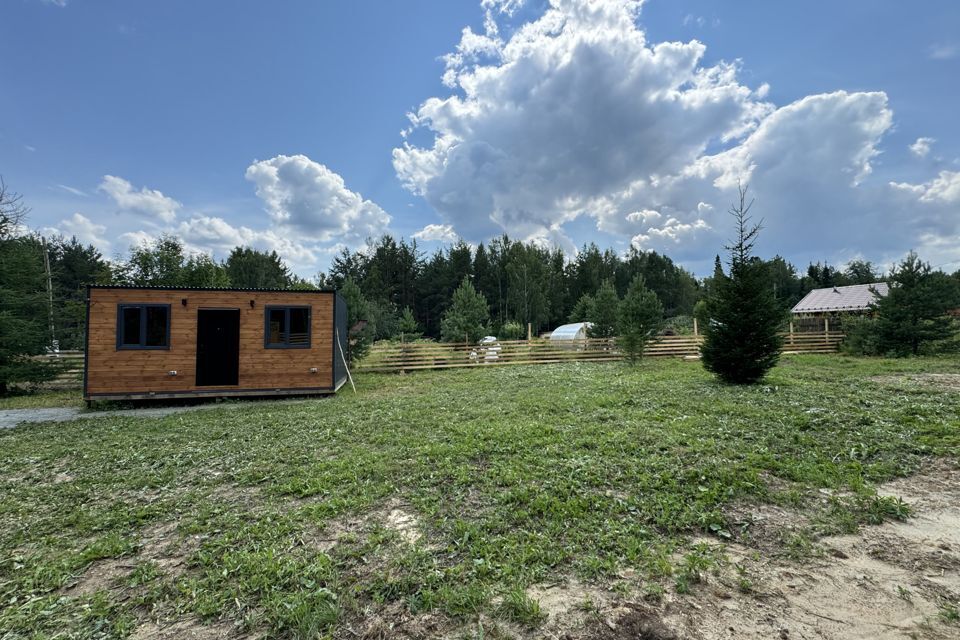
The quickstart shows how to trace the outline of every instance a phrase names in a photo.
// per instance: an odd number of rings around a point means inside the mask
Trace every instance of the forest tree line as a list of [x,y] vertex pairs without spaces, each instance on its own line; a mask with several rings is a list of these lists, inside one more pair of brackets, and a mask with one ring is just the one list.
[[[308,280],[295,275],[276,253],[238,246],[221,262],[203,254],[190,254],[179,239],[166,235],[150,243],[132,247],[125,256],[109,260],[92,245],[85,245],[74,238],[55,237],[47,240],[33,234],[4,238],[0,272],[6,302],[33,317],[49,342],[46,256],[53,293],[53,332],[62,349],[82,349],[86,284],[114,284],[147,286],[269,288],[357,287],[364,299],[365,315],[375,339],[392,338],[400,331],[405,309],[426,337],[441,338],[441,321],[457,288],[466,277],[489,304],[489,332],[497,334],[508,322],[531,327],[535,334],[567,322],[582,320],[584,297],[595,296],[606,284],[621,298],[638,274],[663,305],[665,319],[690,317],[710,286],[710,278],[700,280],[663,254],[631,248],[625,256],[590,243],[570,260],[560,250],[500,237],[473,247],[461,241],[427,255],[412,241],[385,236],[371,242],[366,251],[344,251],[333,259],[331,269]],[[813,288],[875,282],[885,277],[869,262],[855,261],[842,270],[825,264],[810,264],[803,274],[779,256],[765,262],[769,286],[786,310]]]
[[[426,337],[441,338],[441,320],[451,304],[454,292],[466,277],[489,305],[489,332],[496,335],[507,323],[530,324],[535,335],[565,323],[584,320],[584,302],[606,288],[622,299],[638,275],[661,302],[665,319],[691,318],[697,305],[709,289],[712,278],[699,279],[664,254],[630,248],[625,255],[590,244],[583,246],[574,258],[568,259],[559,248],[547,249],[535,243],[516,242],[505,235],[473,247],[462,241],[425,256],[415,242],[384,236],[371,244],[366,251],[344,251],[334,259],[330,271],[316,276],[315,285],[343,289],[348,282],[357,285],[370,309],[368,320],[373,324],[377,340],[395,336],[405,308],[409,309]],[[802,273],[780,256],[763,262],[767,284],[786,311],[814,288],[884,281],[884,276],[870,261],[852,261],[844,270],[822,263],[812,264]]]

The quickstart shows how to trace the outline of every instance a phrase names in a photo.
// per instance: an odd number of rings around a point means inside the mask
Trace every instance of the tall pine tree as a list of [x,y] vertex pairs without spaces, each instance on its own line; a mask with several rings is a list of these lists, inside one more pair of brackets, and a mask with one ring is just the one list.
[[762,224],[751,225],[749,213],[752,203],[746,202],[747,188],[739,188],[739,205],[734,205],[730,211],[736,221],[737,234],[735,242],[726,248],[730,253],[729,275],[725,274],[718,263],[705,309],[708,321],[704,329],[704,342],[701,348],[701,357],[704,367],[728,383],[747,384],[758,382],[778,361],[782,344],[780,333],[785,314],[770,285],[768,269],[763,261],[753,257],[752,252]]

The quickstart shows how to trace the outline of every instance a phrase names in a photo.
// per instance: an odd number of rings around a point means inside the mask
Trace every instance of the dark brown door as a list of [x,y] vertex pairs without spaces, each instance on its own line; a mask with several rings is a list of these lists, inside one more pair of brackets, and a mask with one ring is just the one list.
[[198,313],[197,330],[197,353],[196,386],[227,386],[238,385],[239,363],[239,337],[240,311],[233,309],[199,309]]

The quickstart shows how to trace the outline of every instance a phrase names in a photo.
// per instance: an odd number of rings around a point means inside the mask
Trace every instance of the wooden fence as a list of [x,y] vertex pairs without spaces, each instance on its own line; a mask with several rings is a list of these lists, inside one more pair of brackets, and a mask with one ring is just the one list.
[[82,388],[84,363],[84,351],[60,351],[59,353],[40,356],[40,359],[61,364],[63,368],[54,379],[42,384],[44,388],[55,389],[77,389]]
[[[615,339],[586,339],[562,343],[541,339],[500,341],[494,345],[484,346],[465,344],[423,342],[407,343],[379,343],[373,346],[369,354],[355,366],[355,371],[372,372],[392,372],[463,367],[558,363],[570,361],[589,362],[616,361],[624,358]],[[785,332],[783,353],[832,353],[837,351],[844,334],[839,332]],[[699,357],[699,346],[703,337],[698,335],[664,336],[649,344],[645,350],[645,357]]]
[[[355,372],[393,372],[463,367],[561,363],[570,361],[589,362],[617,361],[624,358],[614,339],[589,339],[574,341],[564,344],[552,343],[546,339],[535,338],[531,340],[500,341],[492,346],[426,342],[404,343],[379,343],[373,346],[367,357],[355,366]],[[819,332],[785,332],[783,352],[788,354],[799,353],[836,353],[844,333],[836,331]],[[664,336],[649,344],[645,351],[645,357],[698,357],[702,336],[696,335]],[[63,351],[40,358],[61,362],[65,368],[54,380],[44,383],[44,387],[55,389],[76,389],[82,386],[84,355],[82,351]]]

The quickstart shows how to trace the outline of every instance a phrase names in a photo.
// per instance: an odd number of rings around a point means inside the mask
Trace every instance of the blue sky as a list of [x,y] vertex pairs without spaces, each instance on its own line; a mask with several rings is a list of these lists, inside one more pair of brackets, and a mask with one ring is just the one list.
[[960,8],[956,2],[703,2],[606,0],[408,2],[5,0],[0,11],[4,98],[0,103],[0,175],[33,206],[29,225],[46,233],[76,234],[111,255],[165,231],[179,234],[191,249],[221,256],[237,241],[279,251],[301,275],[323,270],[339,247],[361,248],[367,236],[385,232],[414,238],[428,251],[459,235],[473,243],[500,232],[574,250],[590,240],[623,251],[631,245],[663,251],[703,275],[729,234],[728,208],[738,178],[750,184],[766,226],[761,253],[781,253],[802,267],[810,260],[868,258],[885,266],[911,248],[948,269],[960,268]]

